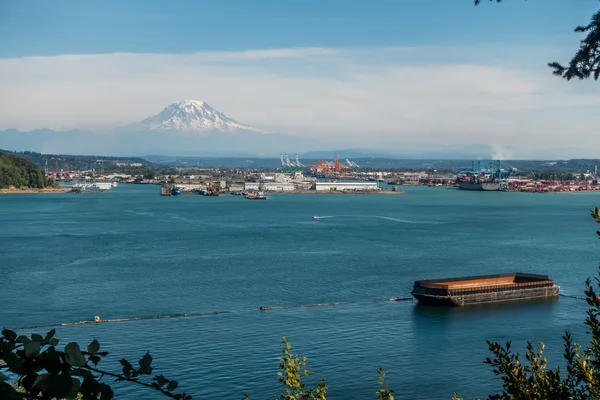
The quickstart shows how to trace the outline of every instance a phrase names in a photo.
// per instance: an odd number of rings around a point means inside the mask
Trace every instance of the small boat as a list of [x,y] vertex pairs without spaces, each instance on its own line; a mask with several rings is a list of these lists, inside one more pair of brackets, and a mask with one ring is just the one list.
[[172,188],[171,191],[171,195],[176,196],[181,194],[181,191],[177,188]]
[[318,217],[315,215],[312,216],[313,219],[317,219]]

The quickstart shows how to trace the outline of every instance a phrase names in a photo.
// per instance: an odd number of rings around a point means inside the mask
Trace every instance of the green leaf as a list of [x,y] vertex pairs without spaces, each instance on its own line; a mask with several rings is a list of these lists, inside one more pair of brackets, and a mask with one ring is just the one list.
[[20,357],[13,353],[8,353],[10,354],[7,354],[4,361],[6,362],[9,371],[17,374],[21,374],[23,363]]
[[57,330],[53,329],[52,330],[48,332],[44,340],[47,343],[51,342],[50,341],[54,336]]
[[130,369],[130,370],[134,368],[133,367],[131,363],[127,360],[124,358],[120,360],[121,365],[125,368]]
[[123,366],[123,374],[128,378],[129,378],[133,375],[132,374],[133,367],[129,361],[124,358],[120,360],[121,365]]
[[65,346],[64,352],[65,354],[65,359],[68,364],[72,366],[79,367],[85,365],[86,361],[80,350],[79,345],[75,342],[71,342]]
[[49,377],[49,387],[48,394],[57,398],[63,398],[67,397],[70,393],[72,389],[73,385],[73,381],[70,375],[63,374],[58,375],[53,375]]
[[82,382],[80,391],[82,394],[84,399],[92,399],[96,398],[97,399],[96,393],[98,393],[99,389],[99,384],[95,379],[91,378],[84,378],[83,383]]
[[49,344],[53,346],[57,346],[59,343],[59,339],[53,338],[51,340],[50,338]]
[[100,394],[101,392],[100,400],[111,400],[114,398],[114,394],[110,386],[107,385],[103,383],[101,383]]
[[89,361],[93,363],[96,367],[100,361],[100,357],[96,355],[92,355],[88,357]]
[[27,372],[29,373],[24,376],[20,377],[19,381],[19,385],[25,389],[28,393],[30,391],[32,387],[38,376],[36,373]]
[[151,365],[152,359],[152,357],[148,351],[139,361],[139,365],[143,368]]
[[149,375],[151,374],[153,369],[152,368],[151,366],[143,366],[145,367],[140,367],[137,371],[139,374],[144,375]]
[[50,384],[51,380],[49,379],[50,375],[48,374],[42,374],[37,377],[32,386],[38,388],[43,392],[47,390]]
[[77,368],[69,372],[69,374],[72,376],[89,377],[93,378],[93,374],[88,370],[84,368]]
[[27,343],[24,345],[25,353],[28,358],[32,358],[38,355],[40,350],[41,346],[40,342],[34,341]]
[[14,331],[7,329],[3,329],[2,332],[3,337],[11,341],[15,341],[16,337],[17,339],[17,335]]
[[63,361],[59,353],[55,349],[51,347],[42,354],[40,358],[43,367],[48,373],[53,374],[58,374],[63,368]]
[[41,343],[40,344],[44,343],[44,339],[41,335],[37,334],[32,334],[31,337],[32,341],[37,342]]
[[100,348],[100,346],[99,342],[95,339],[88,345],[87,350],[88,352],[93,354],[94,353],[98,352]]
[[178,382],[173,380],[171,381],[170,381],[167,387],[168,392],[169,391],[172,391],[176,389],[178,386]]
[[166,383],[169,381],[162,375],[159,375],[154,378],[158,383],[159,386],[161,387]]
[[81,383],[78,379],[74,378],[72,378],[72,386],[71,390],[67,396],[66,397],[67,400],[72,400],[77,399],[79,393],[81,388]]
[[26,344],[27,343],[31,342],[31,341],[28,337],[24,335],[21,335],[17,337],[15,341],[18,343]]

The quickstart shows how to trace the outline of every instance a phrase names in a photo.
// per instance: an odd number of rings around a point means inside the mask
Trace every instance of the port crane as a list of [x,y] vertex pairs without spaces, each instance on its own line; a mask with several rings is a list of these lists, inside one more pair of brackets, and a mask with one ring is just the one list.
[[479,160],[477,161],[472,161],[472,164],[470,168],[462,168],[456,171],[457,176],[463,175],[470,176],[485,176],[494,181],[500,183],[501,186],[507,187],[511,176],[518,171],[516,168],[510,166],[501,160],[492,161],[486,164],[484,161]]
[[359,168],[359,165],[354,162],[350,161],[347,157],[346,159],[346,163],[349,167],[354,168]]
[[342,164],[339,159],[337,154],[334,154],[334,160],[333,162],[322,160],[317,160],[316,165],[311,165],[311,171],[317,175],[322,175],[326,177],[340,177],[347,174],[352,172],[352,167]]
[[280,161],[281,165],[284,169],[297,168],[301,168],[305,166],[299,161],[299,157],[297,153],[295,156],[295,160],[294,161],[290,160],[288,154],[285,154],[281,153],[280,156]]

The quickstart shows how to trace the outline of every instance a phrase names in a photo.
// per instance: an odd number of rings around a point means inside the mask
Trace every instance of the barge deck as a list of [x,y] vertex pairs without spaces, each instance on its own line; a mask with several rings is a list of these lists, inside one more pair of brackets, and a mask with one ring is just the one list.
[[460,306],[537,298],[553,297],[559,295],[559,287],[546,275],[519,273],[505,273],[507,274],[488,275],[454,278],[415,281],[412,294],[421,304],[453,306]]

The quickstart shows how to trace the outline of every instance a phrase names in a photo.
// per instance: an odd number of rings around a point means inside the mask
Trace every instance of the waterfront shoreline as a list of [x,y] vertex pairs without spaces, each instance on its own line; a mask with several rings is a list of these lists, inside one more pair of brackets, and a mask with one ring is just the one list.
[[57,193],[66,193],[71,192],[71,188],[49,188],[39,189],[29,188],[25,189],[9,188],[8,189],[0,189],[0,195],[10,195],[15,194],[13,195],[24,194],[36,194]]
[[395,195],[404,194],[407,192],[398,190],[398,191],[350,191],[330,191],[304,190],[295,190],[291,191],[264,191],[265,194],[326,194],[349,195],[372,195],[376,194],[383,195]]

